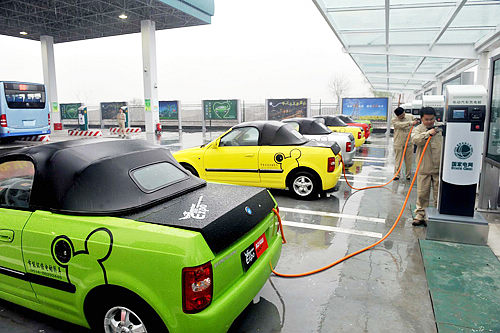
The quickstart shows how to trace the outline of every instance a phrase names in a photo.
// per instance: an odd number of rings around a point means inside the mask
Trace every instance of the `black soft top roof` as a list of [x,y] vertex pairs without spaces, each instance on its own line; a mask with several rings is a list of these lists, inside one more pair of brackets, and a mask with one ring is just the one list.
[[239,124],[233,127],[234,128],[250,127],[254,127],[258,129],[260,134],[259,137],[259,145],[281,146],[290,145],[301,145],[306,143],[310,141],[303,137],[299,137],[296,135],[297,133],[291,126],[279,121],[255,121],[251,122],[247,122]]
[[325,120],[325,125],[328,126],[332,126],[343,127],[348,126],[346,123],[339,118],[335,116],[329,115],[321,115],[317,116],[314,116],[314,118],[321,118]]
[[349,123],[356,123],[356,121],[352,118],[350,116],[344,115],[338,115],[337,117],[344,121],[344,122]]
[[[83,139],[55,143],[11,150],[5,154],[0,153],[0,158],[4,161],[10,159],[22,159],[34,161],[35,173],[30,199],[30,208],[48,210],[63,213],[93,215],[115,215],[138,210],[180,195],[206,185],[205,181],[193,176],[182,168],[172,156],[169,150],[142,140],[119,140]],[[185,173],[186,177],[182,180],[150,193],[143,192],[131,178],[130,171],[139,167],[160,162],[166,162],[174,165]]]
[[298,123],[299,127],[299,133],[306,135],[325,135],[333,132],[323,124],[320,119],[316,118],[291,118],[283,120],[283,122],[294,122]]

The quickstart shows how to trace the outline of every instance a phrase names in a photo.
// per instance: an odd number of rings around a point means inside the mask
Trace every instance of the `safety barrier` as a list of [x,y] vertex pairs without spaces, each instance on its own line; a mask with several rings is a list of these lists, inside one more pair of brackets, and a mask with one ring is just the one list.
[[[141,133],[142,131],[142,129],[138,127],[128,127],[130,128],[125,128],[125,133],[128,134]],[[115,134],[119,133],[120,128],[116,127],[114,128],[110,128],[110,134]]]
[[68,130],[68,135],[72,136],[76,136],[95,137],[99,137],[103,136],[102,131],[98,130],[89,130],[85,131],[77,130]]
[[22,141],[33,141],[42,142],[46,142],[50,141],[50,136],[48,135],[38,135],[34,136],[30,136],[22,137],[19,139],[17,140]]

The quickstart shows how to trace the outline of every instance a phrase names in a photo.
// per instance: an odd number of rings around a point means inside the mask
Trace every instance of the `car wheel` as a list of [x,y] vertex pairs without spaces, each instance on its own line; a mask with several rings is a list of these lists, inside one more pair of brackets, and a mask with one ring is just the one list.
[[96,312],[91,325],[93,332],[116,333],[154,333],[158,332],[165,333],[169,333],[160,317],[154,311],[147,303],[135,301],[134,299],[127,300],[126,297],[119,297],[114,300],[106,302],[107,304],[102,306],[100,310]]
[[199,175],[195,168],[188,164],[182,164],[183,167],[193,175],[197,177],[199,177]]
[[319,189],[319,186],[315,176],[309,172],[305,171],[300,171],[293,176],[290,182],[290,189],[296,198],[303,199],[309,200],[316,197]]

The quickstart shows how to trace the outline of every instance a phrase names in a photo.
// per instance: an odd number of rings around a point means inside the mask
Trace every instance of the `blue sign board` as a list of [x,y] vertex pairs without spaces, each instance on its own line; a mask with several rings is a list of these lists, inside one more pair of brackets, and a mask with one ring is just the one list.
[[348,115],[355,119],[378,121],[387,121],[388,108],[389,102],[387,97],[382,98],[342,98],[342,114]]
[[174,120],[178,119],[178,113],[179,105],[178,101],[159,101],[159,115],[160,119],[163,119]]

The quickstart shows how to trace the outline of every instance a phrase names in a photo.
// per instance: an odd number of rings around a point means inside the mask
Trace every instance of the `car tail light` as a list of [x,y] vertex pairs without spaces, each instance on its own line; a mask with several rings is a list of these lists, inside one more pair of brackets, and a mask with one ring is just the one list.
[[1,116],[0,114],[0,127],[7,127],[7,121],[6,114],[2,114]]
[[48,126],[50,126],[51,125],[50,112],[48,114]]
[[335,169],[335,157],[329,157],[328,160],[327,172],[333,172]]
[[186,313],[196,313],[201,311],[210,305],[213,295],[213,272],[211,263],[209,262],[203,265],[194,267],[187,267],[183,268],[182,273],[183,303],[183,311]]
[[346,142],[346,152],[351,152],[352,148],[352,143],[350,142]]
[[358,139],[361,139],[362,135],[361,131],[359,131],[358,134]]

